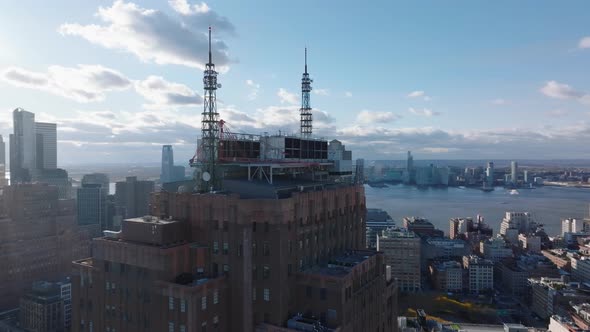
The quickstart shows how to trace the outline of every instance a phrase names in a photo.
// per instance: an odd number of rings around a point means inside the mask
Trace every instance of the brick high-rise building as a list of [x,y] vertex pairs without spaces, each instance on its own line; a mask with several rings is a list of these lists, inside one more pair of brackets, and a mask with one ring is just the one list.
[[29,288],[32,282],[39,280],[49,280],[61,278],[67,276],[71,270],[71,261],[90,255],[90,237],[97,234],[98,229],[78,227],[76,221],[75,204],[74,200],[59,200],[57,187],[39,184],[23,184],[5,187],[1,196],[2,201],[0,215],[0,242],[2,246],[0,253],[0,260],[2,267],[0,271],[0,309],[7,309],[17,307],[19,299]]
[[[396,325],[397,290],[391,278],[387,278],[383,254],[373,251],[361,251],[365,246],[365,197],[362,185],[329,185],[316,183],[308,187],[297,184],[287,195],[283,185],[281,196],[270,197],[255,183],[242,181],[242,192],[234,188],[232,193],[206,194],[158,192],[152,195],[152,217],[123,220],[121,233],[108,233],[106,237],[94,239],[94,257],[74,263],[73,302],[78,310],[74,310],[73,331],[88,331],[91,325],[95,331],[113,330],[120,331],[203,331],[208,330],[233,331],[271,331],[282,326],[299,313],[316,319],[326,326],[350,332],[369,327],[373,330],[394,330]],[[275,193],[279,186],[263,186]]]

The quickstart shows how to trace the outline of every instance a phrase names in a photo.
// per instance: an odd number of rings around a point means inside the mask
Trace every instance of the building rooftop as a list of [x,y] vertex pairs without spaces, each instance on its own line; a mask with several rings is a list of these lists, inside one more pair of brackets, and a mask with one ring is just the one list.
[[359,250],[355,251],[351,251],[345,254],[331,258],[326,265],[316,265],[302,272],[306,274],[317,274],[331,276],[341,277],[349,274],[353,267],[375,255],[378,252],[369,250]]
[[264,180],[257,180],[249,181],[246,179],[231,179],[227,178],[223,180],[224,193],[231,194],[238,194],[243,199],[279,199],[290,198],[294,192],[308,192],[321,191],[343,187],[347,187],[351,185],[350,183],[318,182],[302,179],[282,179],[275,177],[272,184]]

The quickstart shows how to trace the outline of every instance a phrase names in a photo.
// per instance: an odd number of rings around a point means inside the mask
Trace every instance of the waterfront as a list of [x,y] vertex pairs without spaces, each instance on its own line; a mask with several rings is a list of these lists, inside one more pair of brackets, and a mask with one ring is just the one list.
[[449,226],[449,219],[453,217],[474,217],[478,214],[483,215],[487,223],[492,226],[496,234],[499,229],[499,225],[503,216],[506,211],[528,211],[532,213],[537,221],[545,225],[546,232],[551,236],[559,234],[561,228],[560,223],[561,219],[569,217],[582,218],[587,217],[590,203],[590,189],[580,188],[550,187],[542,187],[535,189],[520,189],[518,195],[511,195],[509,191],[497,186],[493,192],[484,192],[478,189],[453,187],[445,188],[417,188],[413,186],[406,186],[401,185],[390,185],[384,188],[373,188],[365,185],[367,204],[367,208],[380,208],[386,210],[400,227],[404,216],[419,216],[427,218],[438,228],[448,234]]

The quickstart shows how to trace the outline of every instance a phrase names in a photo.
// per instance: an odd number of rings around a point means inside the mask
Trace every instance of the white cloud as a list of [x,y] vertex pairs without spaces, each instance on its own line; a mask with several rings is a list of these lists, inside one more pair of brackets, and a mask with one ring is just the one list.
[[590,37],[585,37],[581,38],[578,44],[578,47],[582,49],[585,49],[590,48]]
[[392,122],[399,119],[399,116],[391,112],[384,112],[376,111],[362,110],[356,117],[357,121],[364,124],[379,124]]
[[549,81],[539,90],[544,94],[552,98],[563,99],[575,99],[580,98],[584,95],[581,92],[577,91],[567,84],[559,83],[555,81]]
[[427,95],[426,94],[424,91],[420,90],[415,90],[417,91],[413,91],[407,95],[407,98],[421,98],[425,101],[430,101],[431,99],[431,97]]
[[53,65],[49,67],[46,72],[35,72],[17,67],[10,67],[2,71],[0,75],[4,81],[15,86],[45,91],[54,94],[80,102],[92,102],[104,100],[106,91],[124,90],[131,86],[131,81],[118,71],[98,65],[79,65],[76,67],[65,67]]
[[492,104],[497,105],[506,105],[507,103],[508,102],[504,99],[500,98],[496,99],[495,99],[491,101]]
[[[63,35],[69,35],[82,37],[92,43],[111,49],[126,51],[135,55],[144,62],[154,62],[158,64],[173,64],[199,68],[203,69],[208,57],[208,38],[206,34],[206,26],[211,23],[215,23],[219,17],[210,9],[204,12],[202,6],[193,6],[183,7],[182,1],[174,1],[174,8],[180,11],[184,20],[190,20],[189,23],[175,19],[158,10],[142,8],[135,3],[116,0],[111,7],[99,7],[96,15],[104,24],[92,24],[66,23],[61,25],[57,30]],[[213,54],[214,62],[219,65],[221,71],[227,71],[229,62],[228,48],[223,41],[215,40],[213,44]],[[226,25],[220,24],[222,28],[215,28],[221,31],[233,32],[233,26],[224,18]]]
[[438,116],[442,114],[440,112],[436,112],[426,108],[421,109],[409,108],[408,111],[413,114],[427,117]]
[[260,84],[256,83],[252,80],[249,79],[245,81],[246,85],[250,88],[250,90],[248,94],[248,99],[250,100],[254,100],[258,97],[258,93],[260,89]]
[[317,95],[328,96],[330,94],[329,89],[313,89],[312,92]]
[[460,150],[456,148],[451,148],[433,147],[425,147],[420,150],[429,153],[435,154],[448,153],[452,151],[456,151]]
[[277,95],[280,99],[281,104],[287,103],[288,104],[298,104],[299,102],[299,97],[296,93],[292,93],[283,88],[280,88],[277,93]]
[[135,91],[151,103],[143,106],[147,108],[158,109],[173,106],[193,106],[202,104],[203,98],[196,92],[184,84],[170,82],[159,76],[151,75],[144,80],[135,82]]
[[169,3],[174,10],[184,15],[199,14],[206,13],[210,11],[209,7],[206,3],[202,2],[199,4],[190,5],[186,0],[169,0]]
[[353,96],[352,92],[348,91],[346,91],[344,95],[349,98]]
[[203,2],[191,5],[187,0],[168,0],[170,6],[178,13],[182,15],[182,23],[194,31],[205,31],[208,27],[212,27],[214,33],[220,32],[235,35],[235,26],[226,18],[221,16],[207,5],[207,3]]

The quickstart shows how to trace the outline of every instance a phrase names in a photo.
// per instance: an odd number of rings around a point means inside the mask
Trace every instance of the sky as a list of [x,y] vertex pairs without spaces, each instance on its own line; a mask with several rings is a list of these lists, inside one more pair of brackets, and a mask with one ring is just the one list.
[[217,92],[219,113],[231,131],[251,133],[298,133],[301,80],[304,64],[304,48],[308,47],[308,68],[313,81],[312,99],[314,136],[342,140],[355,158],[380,159],[403,159],[407,150],[412,150],[416,159],[590,159],[590,1],[370,1],[221,1],[197,2],[192,0],[148,1],[54,0],[50,6],[40,6],[38,0],[2,1],[0,7],[0,132],[6,142],[12,129],[12,110],[21,107],[36,114],[36,120],[58,123],[58,164],[63,165],[94,163],[158,163],[162,144],[173,144],[177,163],[186,163],[195,153],[203,104],[202,71],[207,58],[207,27],[213,29],[213,58],[222,86]]

